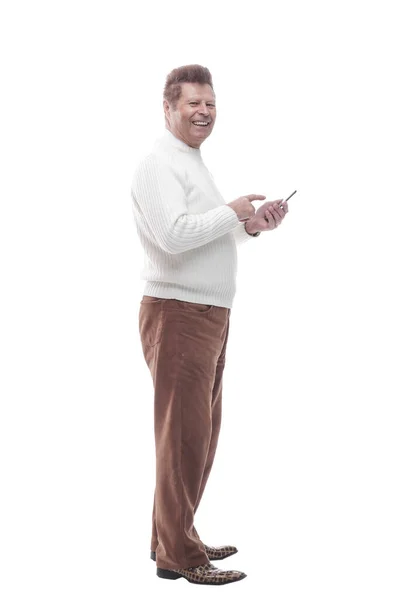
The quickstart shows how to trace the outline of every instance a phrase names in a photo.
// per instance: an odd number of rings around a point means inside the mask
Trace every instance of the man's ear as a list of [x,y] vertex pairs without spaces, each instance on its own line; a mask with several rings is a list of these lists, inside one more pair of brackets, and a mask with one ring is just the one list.
[[165,117],[168,119],[169,122],[170,112],[170,108],[169,104],[167,100],[163,100],[163,105]]

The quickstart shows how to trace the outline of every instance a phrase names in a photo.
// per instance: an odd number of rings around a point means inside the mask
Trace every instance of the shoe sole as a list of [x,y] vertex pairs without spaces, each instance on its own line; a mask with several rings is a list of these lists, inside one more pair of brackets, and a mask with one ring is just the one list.
[[[237,553],[239,551],[234,551],[236,552],[233,552],[227,556],[223,557],[219,557],[211,559],[209,559],[213,562],[216,561],[223,560]],[[151,551],[150,558],[154,561],[156,561],[156,553],[153,551]]]
[[243,579],[248,576],[244,572],[242,576],[236,579],[218,582],[209,582],[205,581],[205,582],[192,581],[187,577],[174,571],[158,568],[157,569],[157,576],[161,578],[172,580],[176,580],[180,578],[184,578],[190,583],[194,584],[207,585],[223,585],[236,582]]

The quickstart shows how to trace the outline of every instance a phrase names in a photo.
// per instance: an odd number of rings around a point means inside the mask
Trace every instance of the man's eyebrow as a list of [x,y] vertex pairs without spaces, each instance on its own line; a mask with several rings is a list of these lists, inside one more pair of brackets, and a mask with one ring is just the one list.
[[[199,98],[189,98],[188,100],[189,102],[192,101],[199,101]],[[216,99],[209,99],[211,100],[207,100],[207,102],[213,102],[214,104],[215,100]]]

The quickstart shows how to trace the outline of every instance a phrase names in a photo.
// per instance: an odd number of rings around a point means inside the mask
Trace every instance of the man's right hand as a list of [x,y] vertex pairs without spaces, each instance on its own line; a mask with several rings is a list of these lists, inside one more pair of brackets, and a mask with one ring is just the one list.
[[267,197],[265,195],[252,194],[243,196],[227,204],[229,206],[235,211],[238,217],[239,221],[246,221],[252,217],[255,213],[255,209],[250,202],[257,200],[263,200]]

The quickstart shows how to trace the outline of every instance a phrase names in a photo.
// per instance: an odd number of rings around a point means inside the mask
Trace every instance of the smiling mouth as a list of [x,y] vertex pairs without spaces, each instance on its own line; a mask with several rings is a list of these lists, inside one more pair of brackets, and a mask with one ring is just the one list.
[[196,121],[191,123],[197,127],[203,127],[205,128],[209,126],[210,124],[210,122],[200,121]]

